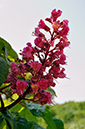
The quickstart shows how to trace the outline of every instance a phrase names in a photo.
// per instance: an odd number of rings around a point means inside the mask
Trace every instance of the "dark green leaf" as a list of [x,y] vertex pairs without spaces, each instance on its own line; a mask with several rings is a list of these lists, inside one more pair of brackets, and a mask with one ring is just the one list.
[[64,129],[64,125],[62,121],[63,120],[61,120],[57,118],[53,117],[53,119],[58,129]]
[[19,117],[16,121],[16,118],[15,121],[13,123],[13,129],[31,129],[31,128],[27,120],[23,117]]
[[0,115],[0,124],[3,120],[3,117],[4,116]]
[[10,114],[4,113],[3,116],[4,118],[8,123],[10,127],[13,127],[13,123],[14,119]]
[[45,105],[42,105],[31,102],[29,103],[26,102],[26,105],[27,107],[31,112],[34,116],[38,116],[39,117],[43,116],[43,113],[45,113]]
[[0,57],[0,84],[1,86],[2,82],[3,84],[6,79],[9,71],[8,70],[7,64],[6,63],[4,59]]

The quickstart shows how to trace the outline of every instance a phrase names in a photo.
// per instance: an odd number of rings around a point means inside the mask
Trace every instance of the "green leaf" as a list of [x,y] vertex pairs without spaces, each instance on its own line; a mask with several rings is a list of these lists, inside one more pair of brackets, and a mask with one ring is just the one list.
[[7,65],[5,61],[1,56],[0,59],[0,84],[1,86],[2,82],[3,84],[6,79],[9,72],[8,69]]
[[32,124],[32,128],[30,129],[46,129],[42,127],[33,121],[28,121],[31,126]]
[[35,116],[31,113],[29,109],[28,110],[26,106],[20,113],[20,115],[24,117],[28,120],[31,120],[37,122],[37,120]]
[[60,129],[58,128],[57,127],[54,121],[51,113],[46,109],[46,110],[43,116],[42,116],[46,123],[47,123],[48,127],[47,129]]
[[13,129],[31,129],[31,128],[27,120],[23,117],[19,117],[19,118],[14,120],[13,123]]
[[14,59],[16,59],[18,56],[16,52],[15,52],[11,46],[7,41],[0,37],[0,45],[1,49],[0,50],[2,49],[4,43],[5,48],[6,46],[7,52],[7,56],[9,56],[13,58]]
[[45,112],[45,105],[42,105],[31,102],[29,103],[26,102],[26,106],[31,112],[34,116],[38,116],[39,117],[43,116],[43,115]]
[[64,125],[62,121],[63,120],[61,120],[57,118],[53,117],[53,119],[58,129],[64,129]]

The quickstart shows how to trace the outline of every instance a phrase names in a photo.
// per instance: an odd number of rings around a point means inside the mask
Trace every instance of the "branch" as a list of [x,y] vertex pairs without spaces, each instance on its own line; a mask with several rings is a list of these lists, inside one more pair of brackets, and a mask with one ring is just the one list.
[[9,87],[11,85],[9,84],[10,85],[0,88],[0,92],[1,91]]
[[24,92],[22,96],[19,96],[19,98],[11,104],[3,108],[6,109],[4,110],[12,108],[14,106],[18,103],[25,98],[25,96],[31,93],[32,91],[31,87],[27,87],[29,88]]

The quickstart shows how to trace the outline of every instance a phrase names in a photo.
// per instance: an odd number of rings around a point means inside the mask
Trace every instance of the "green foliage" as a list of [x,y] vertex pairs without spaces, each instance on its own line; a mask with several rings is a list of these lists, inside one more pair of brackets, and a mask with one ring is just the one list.
[[[29,103],[25,102],[27,103],[24,103],[24,105],[19,104],[19,103],[13,107],[9,110],[8,110],[0,116],[0,127],[2,127],[2,129],[4,129],[4,126],[9,129],[11,128],[12,129],[24,129],[22,128],[27,129],[46,129],[44,128],[49,129],[64,129],[63,122],[61,120],[54,117],[53,116],[51,112],[47,109],[45,105],[42,105],[34,103],[33,102]],[[42,125],[41,120],[39,124],[39,119],[37,119],[41,117],[44,121],[45,119],[45,123],[47,124],[43,125],[43,127],[40,125]]]

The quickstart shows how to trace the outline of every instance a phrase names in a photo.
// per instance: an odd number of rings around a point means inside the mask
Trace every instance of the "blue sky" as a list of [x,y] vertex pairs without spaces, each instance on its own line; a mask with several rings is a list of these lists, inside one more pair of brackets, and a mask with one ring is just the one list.
[[85,30],[85,5],[85,1],[83,0],[42,0],[44,1],[36,0],[0,0],[0,37],[1,37],[7,40],[18,53],[21,48],[22,50],[24,46],[25,48],[25,44],[29,41],[33,43],[34,37],[31,35],[34,29],[38,24],[38,22],[41,18],[44,19],[47,17],[50,17],[50,14],[53,9],[54,9],[58,10],[59,8],[63,12],[61,18],[60,16],[60,20],[67,19],[69,20],[69,24],[70,30],[68,38],[71,43],[70,48],[66,48],[65,51],[67,58],[68,66],[67,64],[66,69],[67,77],[71,79],[59,79],[58,82],[60,82],[56,85],[55,89],[58,96],[59,97],[55,99],[56,102],[61,103],[69,101],[85,101],[85,43],[84,39],[85,35],[84,29]]

